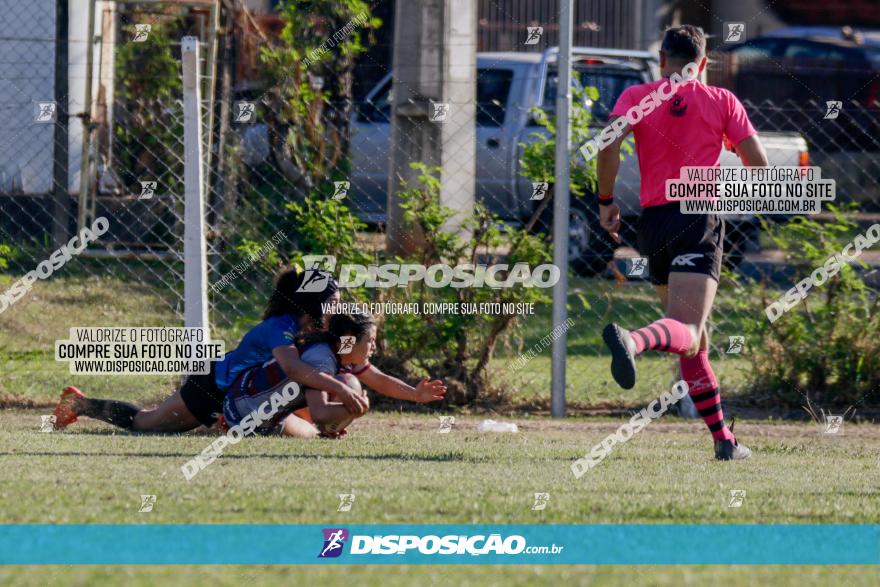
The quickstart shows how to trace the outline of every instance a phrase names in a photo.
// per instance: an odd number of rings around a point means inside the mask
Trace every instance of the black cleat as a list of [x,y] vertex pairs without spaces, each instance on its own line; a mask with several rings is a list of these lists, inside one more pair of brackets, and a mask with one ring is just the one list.
[[[714,444],[715,450],[715,458],[718,460],[744,460],[751,457],[752,451],[748,448],[740,444],[735,440],[716,440]],[[732,434],[735,421],[732,421],[730,428]]]
[[616,324],[608,324],[603,331],[603,340],[610,350],[612,358],[611,367],[611,373],[616,382],[624,389],[630,389],[634,386],[636,377],[635,356],[635,344],[630,333]]

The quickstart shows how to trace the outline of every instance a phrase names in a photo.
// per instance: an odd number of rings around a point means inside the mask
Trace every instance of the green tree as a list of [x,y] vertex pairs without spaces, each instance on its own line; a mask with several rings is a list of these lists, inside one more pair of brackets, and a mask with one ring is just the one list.
[[295,197],[301,199],[316,189],[327,189],[327,182],[345,176],[350,132],[349,122],[353,107],[352,94],[353,71],[356,57],[367,49],[362,38],[381,25],[381,21],[371,16],[369,3],[364,0],[293,0],[280,3],[279,10],[284,27],[275,46],[263,48],[260,61],[266,66],[267,92],[263,99],[267,107],[265,114],[273,157],[276,165],[293,187]]
[[[182,90],[180,63],[172,52],[173,39],[178,38],[183,26],[182,18],[170,17],[157,21],[145,13],[132,10],[127,17],[131,23],[153,20],[148,38],[143,42],[127,42],[118,44],[115,58],[116,76],[114,162],[118,177],[131,190],[140,190],[140,180],[156,180],[159,184],[158,189],[164,193],[182,193],[182,157],[174,154],[182,152],[182,109],[179,103]],[[134,36],[134,24],[123,25],[123,35]]]

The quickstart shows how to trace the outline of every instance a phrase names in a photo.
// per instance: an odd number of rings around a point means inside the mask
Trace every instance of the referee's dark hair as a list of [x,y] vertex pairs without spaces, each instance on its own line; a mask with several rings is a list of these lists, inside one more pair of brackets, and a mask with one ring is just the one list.
[[691,25],[681,25],[668,28],[665,32],[661,46],[661,50],[669,61],[682,64],[694,62],[699,62],[706,53],[706,38],[702,28]]

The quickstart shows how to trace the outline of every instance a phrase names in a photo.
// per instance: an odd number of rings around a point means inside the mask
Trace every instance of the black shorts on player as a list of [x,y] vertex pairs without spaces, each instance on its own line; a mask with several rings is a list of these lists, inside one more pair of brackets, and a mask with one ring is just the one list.
[[657,285],[667,285],[670,272],[687,272],[707,275],[718,281],[721,269],[725,228],[724,220],[719,215],[701,214],[681,214],[678,203],[645,208],[637,224],[638,246],[639,253],[648,259],[648,266],[651,282]]
[[185,380],[179,390],[180,395],[182,400],[191,413],[202,425],[209,427],[216,423],[223,411],[223,401],[226,393],[218,388],[215,381],[216,367],[217,363],[212,361],[209,374],[200,375],[189,375]]

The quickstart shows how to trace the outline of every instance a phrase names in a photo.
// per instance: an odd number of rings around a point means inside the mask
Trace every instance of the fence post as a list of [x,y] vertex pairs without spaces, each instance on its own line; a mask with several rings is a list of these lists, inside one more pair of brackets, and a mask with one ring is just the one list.
[[571,56],[573,11],[572,0],[561,0],[558,62],[557,115],[556,128],[553,233],[554,264],[560,269],[560,279],[553,289],[552,332],[559,334],[552,344],[551,415],[556,418],[565,417],[566,357],[567,336],[563,325],[567,319],[568,259],[570,176],[570,130],[569,126],[571,95]]
[[184,123],[184,191],[185,195],[184,226],[184,318],[186,327],[208,328],[205,216],[202,139],[201,99],[199,81],[199,43],[196,37],[188,36],[181,39],[182,59]]
[[96,2],[92,1],[88,3],[88,18],[87,23],[85,81],[82,120],[82,151],[80,165],[79,192],[78,199],[77,230],[82,230],[90,219],[93,220],[90,189],[91,185],[90,178],[90,163],[92,124],[92,94],[94,50],[95,6]]

